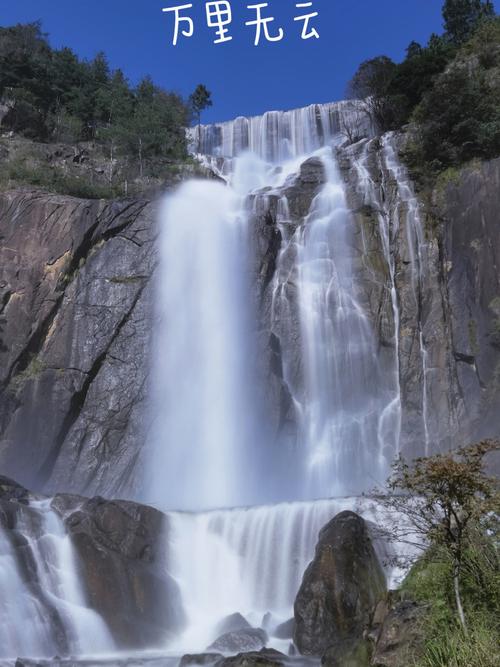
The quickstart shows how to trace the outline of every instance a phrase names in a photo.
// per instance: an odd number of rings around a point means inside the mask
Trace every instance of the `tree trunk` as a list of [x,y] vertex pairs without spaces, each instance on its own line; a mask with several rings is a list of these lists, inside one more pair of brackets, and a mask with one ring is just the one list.
[[453,570],[453,578],[455,598],[457,610],[461,626],[463,630],[466,635],[468,634],[465,616],[461,598],[459,580],[460,568],[460,564],[455,564]]

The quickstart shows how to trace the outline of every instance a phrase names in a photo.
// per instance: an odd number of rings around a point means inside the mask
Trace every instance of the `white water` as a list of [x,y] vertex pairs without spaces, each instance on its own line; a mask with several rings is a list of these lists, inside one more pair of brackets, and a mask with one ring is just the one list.
[[[203,650],[217,637],[217,624],[226,617],[238,610],[254,627],[262,627],[264,614],[271,613],[271,619],[267,625],[271,638],[276,625],[293,617],[293,603],[305,570],[313,556],[319,532],[336,514],[345,510],[358,511],[370,524],[380,526],[391,525],[387,513],[376,501],[370,499],[340,498],[306,503],[294,503],[192,514],[186,513],[169,513],[169,560],[171,572],[179,584],[188,621],[186,632],[170,648],[179,652]],[[400,574],[388,561],[393,554],[381,540],[377,532],[375,546],[386,569],[391,586],[397,581]],[[272,640],[273,644],[283,649],[279,642]]]
[[[293,602],[306,566],[312,558],[319,530],[342,509],[354,509],[381,527],[391,522],[375,502],[353,498],[261,506],[270,480],[277,480],[276,497],[290,500],[290,484],[283,483],[286,476],[293,480],[292,499],[311,499],[360,493],[385,480],[392,458],[398,453],[401,422],[401,393],[399,383],[399,314],[392,243],[394,233],[388,215],[379,214],[379,227],[383,257],[387,264],[394,325],[392,357],[383,363],[360,272],[368,270],[360,260],[353,217],[347,207],[345,188],[336,162],[335,149],[348,136],[371,137],[371,128],[356,103],[339,103],[283,112],[198,128],[192,134],[192,144],[204,154],[203,161],[228,183],[196,182],[185,185],[167,199],[160,220],[161,249],[158,294],[160,320],[155,355],[155,418],[152,430],[151,498],[162,508],[199,512],[169,512],[169,569],[179,584],[188,621],[185,633],[169,648],[173,651],[204,650],[216,638],[218,622],[238,611],[255,627],[262,625],[264,614],[272,613],[271,627],[291,617]],[[255,413],[248,360],[253,357],[249,320],[254,316],[246,276],[251,214],[266,214],[273,198],[277,199],[277,223],[283,239],[274,276],[271,327],[280,339],[284,378],[291,395],[298,423],[298,442],[276,459],[251,422]],[[321,160],[326,181],[313,199],[308,216],[294,223],[285,191],[309,156]],[[363,155],[356,163],[358,185],[368,203],[377,204],[377,195]],[[297,349],[286,344],[295,337],[301,359],[297,370]],[[393,584],[396,573],[389,568],[386,575]],[[387,547],[376,542],[382,558]],[[248,504],[257,505],[247,509],[230,509]]]
[[61,652],[61,645],[57,639],[58,631],[64,635],[63,648],[68,654],[81,656],[106,654],[115,649],[114,643],[103,619],[88,606],[82,586],[77,560],[71,541],[60,518],[50,507],[50,500],[33,502],[28,507],[17,506],[15,532],[26,543],[22,550],[16,550],[5,530],[0,527],[0,658],[16,658],[21,655],[32,657],[51,657]]
[[399,159],[395,145],[395,136],[392,132],[382,137],[382,153],[386,169],[394,180],[397,186],[397,200],[392,212],[392,220],[395,227],[400,224],[399,219],[403,208],[404,221],[403,219],[411,268],[411,283],[419,329],[419,344],[422,369],[422,419],[425,444],[425,455],[429,454],[431,436],[429,426],[428,383],[428,354],[423,334],[421,306],[423,280],[427,266],[427,251],[424,234],[424,228],[421,216],[421,206],[414,193],[413,186],[406,169]]

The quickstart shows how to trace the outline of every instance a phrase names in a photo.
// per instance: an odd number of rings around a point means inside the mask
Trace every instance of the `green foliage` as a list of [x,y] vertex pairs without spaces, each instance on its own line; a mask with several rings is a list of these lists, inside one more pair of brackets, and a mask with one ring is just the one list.
[[368,109],[381,131],[398,129],[411,121],[416,129],[406,157],[415,178],[433,175],[450,167],[457,167],[475,158],[486,159],[500,155],[500,19],[496,18],[492,2],[478,0],[446,0],[443,9],[446,31],[443,36],[432,35],[426,47],[412,41],[408,47],[406,58],[397,65],[384,56],[364,62],[357,71],[347,90],[353,97],[366,98]]
[[447,37],[454,43],[459,45],[467,41],[474,32],[478,25],[482,20],[492,18],[495,14],[493,3],[489,0],[445,0],[442,13],[443,13],[444,25]]
[[201,112],[207,108],[212,106],[211,93],[203,84],[199,84],[190,96],[188,102],[191,111],[196,118],[199,124],[201,120]]
[[464,558],[462,580],[463,598],[468,620],[468,631],[466,635],[456,620],[452,588],[450,584],[453,567],[447,552],[433,546],[413,567],[404,582],[402,588],[406,596],[426,605],[427,610],[422,629],[424,640],[423,654],[415,661],[415,667],[496,667],[500,662],[500,565],[498,547],[498,530],[486,534],[477,530],[471,534]]
[[[158,156],[175,160],[185,159],[187,154],[185,128],[188,124],[191,108],[176,94],[158,87],[148,77],[132,88],[121,70],[112,71],[104,54],[100,53],[90,62],[80,60],[70,48],[52,49],[39,23],[0,28],[0,98],[11,107],[2,121],[2,127],[29,138],[44,141],[52,140],[68,142],[91,141],[103,146],[111,158],[121,155],[140,160],[142,176],[147,165]],[[191,100],[197,113],[211,103],[209,91],[199,85]]]
[[459,54],[449,68],[436,79],[431,89],[426,94],[413,115],[418,125],[421,154],[416,158],[436,171],[462,164],[474,158],[491,158],[500,154],[500,19],[481,25],[473,39]]
[[31,164],[29,160],[21,158],[2,165],[0,172],[0,187],[6,188],[21,185],[30,185],[43,188],[50,191],[86,199],[108,199],[123,194],[116,188],[111,186],[107,187],[90,183],[88,180],[69,175],[61,169],[55,167],[49,168],[39,164]]

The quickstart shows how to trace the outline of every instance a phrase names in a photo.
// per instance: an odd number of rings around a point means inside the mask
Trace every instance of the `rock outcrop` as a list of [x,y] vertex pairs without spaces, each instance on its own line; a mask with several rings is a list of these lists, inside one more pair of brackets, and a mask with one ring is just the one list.
[[168,529],[165,516],[155,508],[126,501],[108,501],[98,497],[88,500],[73,496],[57,495],[52,502],[52,507],[61,514],[80,561],[82,575],[90,605],[99,613],[106,623],[117,645],[125,649],[160,647],[183,628],[184,621],[180,592],[176,583],[168,574],[165,556],[167,549]]
[[321,530],[314,559],[306,570],[294,607],[296,625],[294,635],[295,643],[301,654],[323,656],[328,650],[330,655],[334,655],[336,650],[343,650],[347,643],[356,644],[363,640],[363,634],[369,627],[378,602],[384,597],[386,590],[385,577],[371,542],[364,520],[353,512],[342,512]]
[[[40,620],[32,617],[25,637],[18,649],[28,651],[30,634],[40,621],[42,631],[34,639],[41,637],[42,645],[38,648],[65,656],[74,651],[73,622],[64,605],[80,605],[97,613],[104,622],[110,641],[106,648],[137,650],[164,646],[169,637],[180,632],[185,624],[179,589],[166,570],[165,555],[167,550],[168,530],[165,516],[151,507],[124,501],[108,501],[101,498],[87,499],[77,496],[59,495],[51,500],[30,493],[17,483],[2,477],[0,481],[0,541],[7,569],[6,574],[14,579],[15,594],[18,605],[21,609],[24,597],[28,598],[42,616]],[[62,542],[69,538],[74,558]],[[77,596],[73,587],[81,589],[81,599]],[[45,572],[58,573],[47,578]],[[85,641],[92,643],[92,637],[84,637]]]
[[112,496],[125,489],[129,498],[142,442],[142,416],[151,320],[151,276],[155,261],[153,206],[145,201],[102,202],[81,200],[31,191],[15,191],[0,194],[0,459],[1,469],[29,487],[49,493],[67,491],[92,495],[99,489]]

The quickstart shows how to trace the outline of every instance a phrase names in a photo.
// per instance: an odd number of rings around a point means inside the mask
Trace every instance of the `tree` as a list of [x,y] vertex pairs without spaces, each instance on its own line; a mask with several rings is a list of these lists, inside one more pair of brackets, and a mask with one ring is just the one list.
[[389,88],[398,66],[388,56],[379,56],[362,63],[348,85],[347,91],[348,97],[365,100],[368,110],[374,121],[382,131],[393,129],[394,121],[394,108],[389,93]]
[[190,108],[197,120],[199,125],[201,122],[201,114],[206,108],[211,107],[213,103],[211,97],[211,93],[203,84],[199,84],[194,91],[189,97],[188,102]]
[[[488,520],[497,517],[500,510],[500,498],[497,479],[488,477],[485,471],[485,456],[500,449],[500,442],[487,440],[479,443],[462,448],[455,452],[416,459],[410,467],[401,457],[393,466],[393,474],[389,481],[389,487],[393,494],[382,501],[398,516],[406,518],[410,525],[412,533],[420,548],[435,546],[442,548],[452,562],[451,574],[457,614],[463,630],[467,633],[467,624],[462,600],[460,583],[465,553],[472,536],[479,526],[485,526]],[[397,528],[394,535],[397,540],[403,536]]]
[[211,93],[203,84],[199,84],[191,95],[189,96],[188,103],[190,110],[197,120],[198,130],[198,152],[201,152],[201,112],[207,108],[212,106]]
[[447,35],[452,42],[459,45],[465,42],[472,34],[481,20],[495,17],[495,12],[493,4],[490,0],[445,0],[442,12],[444,21],[444,27]]

